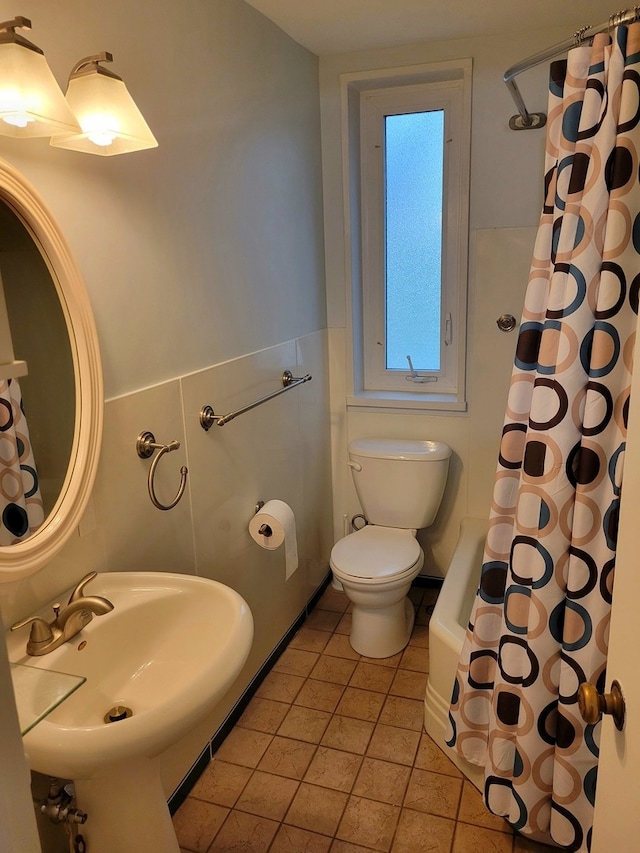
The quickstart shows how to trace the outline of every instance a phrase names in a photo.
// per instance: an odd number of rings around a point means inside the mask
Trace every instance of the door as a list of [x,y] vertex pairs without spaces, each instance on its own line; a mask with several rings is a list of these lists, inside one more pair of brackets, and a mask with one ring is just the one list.
[[615,678],[621,683],[626,705],[626,721],[623,731],[618,732],[610,715],[603,717],[601,728],[601,749],[598,770],[592,853],[629,852],[640,849],[640,544],[640,364],[638,359],[632,381],[631,401],[623,484],[608,658],[607,663],[607,691]]

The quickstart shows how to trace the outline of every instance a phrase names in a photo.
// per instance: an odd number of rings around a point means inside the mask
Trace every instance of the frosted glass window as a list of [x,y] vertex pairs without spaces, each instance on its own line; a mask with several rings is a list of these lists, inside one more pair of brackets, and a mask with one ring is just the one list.
[[441,364],[441,306],[444,110],[437,110],[403,115],[385,116],[385,269],[386,369],[407,371],[407,354],[416,370],[439,371]]
[[350,166],[359,167],[358,179],[349,178],[351,237],[359,236],[352,255],[353,391],[350,404],[367,406],[424,408],[465,410],[466,279],[468,248],[468,207],[471,99],[471,60],[460,60],[460,64],[434,65],[432,81],[426,68],[421,80],[416,68],[406,86],[388,76],[380,89],[369,81],[347,90],[350,113]]

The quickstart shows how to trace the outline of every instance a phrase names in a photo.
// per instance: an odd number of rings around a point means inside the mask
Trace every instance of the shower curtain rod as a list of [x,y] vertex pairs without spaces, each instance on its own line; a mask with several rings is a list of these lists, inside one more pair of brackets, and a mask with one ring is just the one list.
[[609,30],[613,27],[635,22],[640,16],[640,6],[636,6],[632,9],[624,10],[611,15],[608,21],[596,27],[586,26],[576,32],[572,37],[545,50],[523,60],[509,68],[505,73],[503,78],[518,109],[518,114],[511,117],[509,121],[509,127],[513,130],[523,130],[541,128],[546,124],[546,113],[529,113],[514,78],[521,73],[561,54],[591,38],[601,32]]

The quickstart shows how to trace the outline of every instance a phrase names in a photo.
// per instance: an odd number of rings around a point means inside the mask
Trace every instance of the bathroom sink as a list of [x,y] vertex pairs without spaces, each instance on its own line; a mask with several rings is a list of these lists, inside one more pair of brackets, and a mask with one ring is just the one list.
[[[82,779],[98,784],[100,800],[105,800],[105,789],[115,788],[136,800],[138,827],[149,822],[140,801],[141,789],[161,788],[154,758],[184,735],[211,712],[238,675],[247,658],[253,638],[253,619],[247,603],[233,590],[217,582],[192,576],[166,573],[100,573],[92,583],[92,591],[112,601],[114,610],[94,618],[77,636],[46,655],[35,657],[26,654],[27,629],[6,635],[10,662],[83,677],[87,681],[24,737],[24,747],[33,770],[75,780],[79,807],[89,813],[86,836],[90,836],[92,813],[100,806],[81,803]],[[107,823],[122,821],[123,802],[113,803]],[[119,842],[113,838],[104,843],[92,838],[92,850],[101,850]],[[174,840],[165,849],[156,838],[148,849],[175,850]],[[106,723],[110,711],[117,718],[130,711],[132,715]],[[95,800],[89,785],[85,787],[87,799]],[[43,612],[49,620],[54,616],[50,609]]]

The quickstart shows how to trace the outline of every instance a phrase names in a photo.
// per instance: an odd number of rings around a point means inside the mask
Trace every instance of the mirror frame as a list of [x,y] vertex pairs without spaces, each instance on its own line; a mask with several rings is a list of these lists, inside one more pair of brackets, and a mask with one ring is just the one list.
[[80,271],[58,226],[42,200],[28,181],[11,165],[0,158],[0,197],[19,217],[33,238],[50,272],[67,324],[74,370],[75,404],[74,435],[69,465],[56,503],[40,528],[24,541],[11,545],[0,547],[0,583],[7,583],[28,577],[44,567],[62,548],[76,529],[91,495],[99,460],[103,423],[103,380],[96,327],[88,295]]

